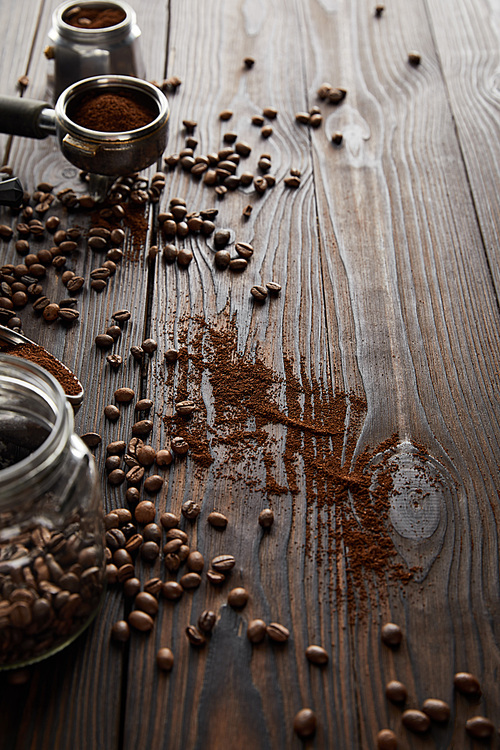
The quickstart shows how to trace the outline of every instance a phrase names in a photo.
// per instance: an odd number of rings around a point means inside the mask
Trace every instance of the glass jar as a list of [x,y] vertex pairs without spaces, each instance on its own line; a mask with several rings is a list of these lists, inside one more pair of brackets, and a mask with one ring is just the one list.
[[[137,24],[135,11],[123,0],[83,0],[79,2],[72,0],[57,7],[53,13],[52,24],[49,34],[51,45],[46,51],[47,56],[54,59],[55,66],[54,83],[54,100],[69,86],[80,80],[98,75],[126,75],[145,78],[145,69],[140,49],[141,30]],[[87,11],[110,11],[117,15],[118,22],[102,28],[89,28],[72,25],[72,15]]]
[[105,576],[103,514],[94,461],[83,442],[73,431],[73,412],[60,385],[47,371],[27,360],[0,354],[0,669],[28,664],[48,656],[64,647],[85,629],[96,613],[103,597]]

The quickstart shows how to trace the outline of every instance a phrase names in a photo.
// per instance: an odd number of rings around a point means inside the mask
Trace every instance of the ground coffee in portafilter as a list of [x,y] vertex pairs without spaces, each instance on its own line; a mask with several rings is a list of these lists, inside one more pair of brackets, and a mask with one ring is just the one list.
[[71,120],[82,127],[101,132],[116,132],[136,130],[147,125],[157,117],[158,111],[152,101],[136,92],[132,93],[122,89],[118,90],[112,90],[91,92],[69,103],[67,113]]
[[101,8],[97,7],[93,8],[85,8],[75,5],[66,12],[63,17],[64,22],[75,28],[82,29],[99,29],[108,28],[122,22],[126,17],[125,11],[120,8],[111,6]]

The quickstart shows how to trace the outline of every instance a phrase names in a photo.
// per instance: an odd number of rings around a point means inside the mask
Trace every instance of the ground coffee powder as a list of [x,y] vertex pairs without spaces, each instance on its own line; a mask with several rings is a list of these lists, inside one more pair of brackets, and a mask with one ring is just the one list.
[[126,16],[125,12],[121,9],[116,7],[92,8],[81,8],[76,4],[65,13],[63,19],[68,25],[81,29],[97,29],[108,28],[122,22]]
[[154,106],[125,91],[118,92],[94,93],[87,94],[77,101],[69,108],[68,115],[75,123],[85,128],[101,132],[117,132],[134,130],[147,125],[156,118],[158,113]]
[[81,393],[81,386],[77,378],[62,363],[41,347],[35,344],[25,343],[25,344],[5,346],[0,346],[0,352],[6,354],[23,358],[41,366],[56,378],[67,395],[75,395]]

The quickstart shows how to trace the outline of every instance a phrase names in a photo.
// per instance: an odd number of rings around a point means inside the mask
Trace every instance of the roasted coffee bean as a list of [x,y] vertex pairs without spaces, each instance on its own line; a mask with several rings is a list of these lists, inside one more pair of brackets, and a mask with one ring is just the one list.
[[295,116],[296,121],[302,124],[308,124],[310,119],[310,117],[309,113],[305,112],[297,112]]
[[481,690],[479,681],[473,674],[465,672],[459,672],[454,675],[454,687],[463,694],[469,696],[481,696]]
[[83,286],[85,282],[84,278],[80,276],[73,276],[66,284],[67,289],[71,292],[75,292],[80,290]]
[[262,126],[264,123],[264,117],[260,115],[253,115],[251,119],[252,124],[256,126]]
[[252,643],[258,643],[262,642],[266,634],[267,630],[266,624],[263,620],[259,619],[253,619],[248,623],[247,630],[247,636],[248,640]]
[[195,520],[199,515],[201,511],[201,504],[193,500],[189,500],[184,502],[181,509],[182,515],[189,520]]
[[157,341],[151,338],[147,338],[149,339],[144,340],[141,345],[143,349],[146,353],[150,355],[154,353],[155,352],[157,348]]
[[229,251],[225,250],[220,250],[215,253],[214,258],[215,263],[218,268],[223,269],[227,268],[230,264],[231,258]]
[[161,579],[157,577],[146,580],[144,584],[144,591],[154,596],[158,596],[161,591],[162,583]]
[[332,143],[336,145],[340,145],[342,143],[343,139],[343,134],[338,131],[333,133],[331,137]]
[[118,567],[114,563],[110,563],[106,565],[105,570],[106,580],[108,584],[112,585],[118,582]]
[[267,297],[267,289],[263,286],[258,285],[251,287],[250,292],[256,301],[260,302],[264,302]]
[[307,647],[305,651],[305,655],[309,662],[316,665],[323,666],[327,664],[329,660],[328,652],[321,646],[312,644]]
[[59,312],[59,319],[63,321],[67,324],[73,323],[79,319],[80,314],[77,310],[70,308],[60,307]]
[[271,623],[267,626],[266,631],[269,637],[274,641],[282,643],[287,641],[289,639],[290,633],[286,627],[279,623]]
[[156,510],[154,505],[151,501],[145,500],[139,503],[136,507],[134,513],[135,520],[139,523],[144,524],[148,524],[153,522],[156,514]]
[[121,247],[125,239],[125,233],[121,228],[114,228],[111,232],[109,237],[112,244],[115,246]]
[[136,422],[132,427],[132,433],[134,436],[138,436],[142,437],[150,434],[153,428],[153,424],[152,420],[146,419]]
[[190,553],[190,547],[186,544],[182,544],[177,553],[181,562],[181,563],[187,560],[188,557]]
[[152,630],[154,622],[151,616],[145,612],[138,610],[134,610],[129,614],[128,621],[131,626],[140,631],[145,632]]
[[173,581],[169,581],[162,584],[161,593],[164,598],[171,601],[175,601],[181,598],[184,592],[184,590],[181,585],[177,582]]
[[182,530],[178,528],[170,528],[167,532],[166,537],[167,541],[174,539],[180,539],[183,544],[187,544],[188,540],[187,533]]
[[113,512],[117,514],[119,518],[120,522],[120,524],[124,524],[129,523],[132,521],[132,515],[130,511],[128,509],[124,508],[118,508],[113,511]]
[[230,261],[229,265],[229,269],[234,272],[242,272],[247,268],[248,262],[244,259],[240,257],[238,258],[234,258]]
[[172,438],[171,444],[171,448],[176,455],[181,456],[185,456],[189,450],[189,446],[187,442],[184,438],[180,436],[175,436],[177,437]]
[[112,325],[107,328],[105,332],[106,334],[111,336],[115,341],[119,339],[122,334],[121,328],[120,327],[116,325]]
[[87,446],[91,448],[95,447],[100,444],[102,440],[101,436],[97,433],[93,432],[89,432],[80,436],[82,440]]
[[177,413],[183,416],[190,416],[196,408],[194,401],[187,399],[189,400],[185,400],[175,403],[175,409]]
[[294,189],[298,188],[301,184],[300,179],[299,177],[292,175],[290,175],[284,179],[284,184],[288,187]]
[[160,517],[160,523],[167,531],[173,528],[177,527],[180,521],[180,517],[170,512],[163,512]]
[[176,553],[170,552],[164,556],[164,563],[166,567],[170,572],[174,572],[178,570],[181,562],[179,557]]
[[203,220],[202,229],[202,233],[208,236],[212,234],[215,230],[215,226],[214,222],[208,219]]
[[181,539],[171,539],[163,546],[163,551],[164,555],[172,554],[172,553],[176,554],[179,550],[183,543]]
[[272,135],[273,131],[273,130],[272,126],[268,125],[266,125],[261,128],[261,136],[264,138],[268,138]]
[[315,114],[311,114],[309,122],[310,126],[314,128],[318,128],[322,125],[323,119],[322,115],[318,113],[313,113]]
[[191,645],[197,647],[203,647],[206,643],[206,638],[196,627],[192,625],[188,625],[186,628],[186,634],[188,638]]
[[248,260],[252,257],[254,251],[253,246],[248,243],[240,242],[235,242],[235,249],[239,256]]
[[125,545],[125,549],[132,554],[137,552],[141,547],[143,543],[143,539],[141,534],[135,533],[128,538]]
[[122,357],[116,354],[111,354],[106,357],[106,360],[110,366],[114,369],[116,369],[121,366],[122,362]]
[[141,346],[135,346],[135,345],[130,347],[130,353],[131,355],[135,361],[141,364],[144,362],[145,357],[145,353]]
[[144,412],[149,412],[153,406],[153,401],[149,399],[145,398],[136,402],[135,407],[135,411]]
[[113,624],[111,631],[111,636],[114,641],[118,642],[123,643],[128,641],[130,637],[130,628],[128,623],[123,620],[119,620]]
[[113,312],[112,317],[112,319],[118,322],[119,323],[123,323],[129,320],[131,316],[131,312],[127,309],[124,309]]
[[3,224],[1,225],[0,226],[0,237],[5,240],[9,240],[12,236],[13,234],[13,230],[9,225]]
[[162,647],[157,651],[156,658],[157,667],[163,671],[171,671],[174,665],[174,657],[173,653],[170,649],[166,647]]
[[225,574],[219,571],[211,570],[207,570],[207,578],[211,584],[216,585],[220,585],[224,582],[226,578]]
[[398,750],[398,743],[396,734],[392,730],[388,729],[383,729],[377,733],[377,750]]
[[117,440],[119,441],[114,441],[108,444],[106,448],[107,455],[119,455],[124,453],[126,447],[126,443],[122,440]]
[[118,581],[123,584],[126,581],[130,579],[135,577],[135,572],[133,564],[126,563],[128,564],[123,565],[118,568]]
[[216,528],[225,529],[228,523],[227,517],[223,514],[217,511],[213,511],[208,515],[207,520],[210,525]]
[[487,739],[493,736],[495,729],[494,725],[488,718],[481,716],[474,716],[467,720],[465,724],[466,730],[471,737],[478,739]]
[[122,531],[118,528],[114,528],[109,530],[105,532],[106,545],[113,551],[125,547],[126,541],[127,541]]
[[162,487],[164,483],[163,478],[159,475],[149,475],[144,482],[144,488],[147,492],[151,493],[155,493],[159,492]]
[[430,728],[430,717],[421,711],[414,709],[408,709],[402,713],[402,724],[408,729],[416,733],[424,733]]
[[180,578],[179,582],[184,590],[188,590],[196,588],[201,584],[201,576],[197,573],[193,571],[185,574]]
[[[119,519],[118,514],[114,513],[115,512],[110,512],[104,516],[104,522],[106,531],[113,528],[119,528]],[[118,457],[113,457],[111,459],[115,459]]]
[[171,348],[171,349],[166,350],[164,355],[165,359],[168,363],[173,363],[177,361],[179,353],[176,349]]
[[268,290],[270,294],[272,294],[276,295],[280,293],[281,289],[281,285],[273,281],[274,282],[266,282],[266,287]]
[[404,684],[397,680],[393,680],[386,684],[385,692],[386,698],[392,702],[397,703],[404,703],[407,698],[407,690]]
[[140,547],[140,552],[142,559],[148,562],[154,562],[159,555],[160,550],[159,546],[156,542],[152,541],[147,541]]
[[116,421],[120,416],[120,410],[114,405],[109,404],[111,405],[107,405],[104,409],[104,414],[106,418],[112,421]]
[[156,452],[152,446],[148,445],[143,445],[138,447],[136,453],[136,459],[140,465],[146,467],[150,466],[155,462]]
[[191,250],[187,248],[182,248],[179,252],[177,256],[177,264],[183,267],[187,267],[193,259],[193,254]]
[[106,471],[111,472],[115,470],[120,468],[121,464],[121,458],[115,454],[114,456],[110,456],[106,459],[105,463],[105,467]]
[[315,713],[309,708],[303,708],[294,716],[293,727],[295,732],[300,738],[305,739],[314,735],[316,731],[317,721]]
[[421,60],[421,54],[415,51],[410,51],[408,54],[408,61],[411,65],[416,66],[420,65]]
[[144,611],[145,612],[153,618],[158,612],[159,605],[157,599],[149,593],[144,591],[137,594],[134,601],[134,607],[138,610]]
[[43,315],[44,319],[48,321],[52,321],[56,320],[59,314],[59,306],[55,303],[51,303],[44,307],[42,315]]
[[106,334],[98,334],[95,339],[95,343],[98,348],[104,349],[108,349],[112,347],[114,343],[114,339],[110,336]]
[[[130,484],[136,485],[140,483],[143,479],[145,471],[143,466],[136,465],[132,465],[128,472],[126,474],[126,481]],[[126,461],[127,465],[132,462]]]
[[142,533],[144,541],[152,541],[158,544],[161,542],[162,534],[161,527],[155,523],[151,523],[146,525]]
[[273,525],[274,521],[274,514],[272,510],[268,508],[261,510],[258,519],[259,525],[263,528],[269,528]]
[[129,551],[124,548],[118,548],[113,554],[113,561],[118,568],[124,565],[129,564],[133,564],[133,559]]
[[394,647],[399,646],[402,640],[402,631],[399,625],[390,622],[385,624],[384,624],[381,630],[381,637],[382,641],[385,645]]
[[[251,205],[247,205],[243,210],[242,214],[245,218],[249,218],[253,210],[253,208]],[[248,184],[250,184],[253,180],[253,176],[250,175],[252,178]],[[243,176],[242,175],[241,179],[242,181]]]
[[130,505],[135,505],[139,502],[140,498],[140,494],[139,490],[135,487],[129,487],[126,492],[125,496],[127,503],[132,504]]
[[246,606],[249,596],[248,592],[242,587],[236,587],[229,592],[227,600],[229,605],[235,608],[240,609]]
[[235,559],[233,555],[227,554],[223,554],[217,556],[212,559],[211,566],[215,571],[224,573],[228,572],[234,568],[235,564]]
[[429,698],[424,701],[422,705],[422,711],[429,716],[432,720],[439,722],[447,722],[450,717],[450,707],[444,700]]
[[221,249],[229,243],[231,235],[230,231],[227,229],[220,229],[215,232],[214,237],[214,246],[219,249]]
[[191,551],[186,559],[186,564],[189,570],[194,572],[201,573],[204,567],[204,558],[202,554],[198,551]]

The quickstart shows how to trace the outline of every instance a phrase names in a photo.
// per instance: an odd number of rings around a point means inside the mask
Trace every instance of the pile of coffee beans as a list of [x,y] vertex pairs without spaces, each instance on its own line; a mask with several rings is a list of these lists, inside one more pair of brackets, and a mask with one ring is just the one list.
[[[104,589],[104,564],[101,539],[97,535],[97,530],[76,512],[65,526],[57,529],[38,524],[1,543],[0,548],[0,666],[30,661],[55,650],[83,628],[96,611]],[[13,519],[2,513],[1,526],[12,524]]]
[[[404,727],[415,734],[426,734],[431,728],[432,723],[443,724],[449,721],[451,716],[451,709],[448,703],[441,699],[431,697],[424,700],[420,708],[409,708],[402,711],[401,720]],[[453,684],[456,691],[469,698],[476,699],[481,696],[481,689],[479,681],[473,674],[466,672],[459,672],[454,675]],[[488,739],[493,736],[495,729],[494,725],[488,718],[478,715],[467,720],[465,727],[468,734],[475,739]],[[382,625],[381,638],[383,644],[396,650],[402,642],[403,634],[400,626],[391,622]],[[386,698],[393,703],[403,708],[408,696],[407,688],[403,683],[397,680],[391,680],[386,686],[385,690]],[[397,750],[398,744],[398,737],[392,730],[384,728],[377,735],[377,750]]]

